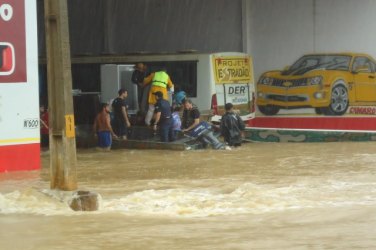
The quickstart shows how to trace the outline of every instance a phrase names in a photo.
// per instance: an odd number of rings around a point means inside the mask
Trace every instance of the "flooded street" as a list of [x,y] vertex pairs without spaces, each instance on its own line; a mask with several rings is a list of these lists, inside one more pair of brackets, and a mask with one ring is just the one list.
[[373,231],[376,225],[376,142],[348,142],[342,143],[249,143],[236,150],[228,151],[201,150],[197,151],[116,150],[109,152],[98,152],[93,149],[78,151],[78,165],[77,169],[79,189],[98,192],[101,196],[100,210],[95,212],[73,212],[64,201],[51,197],[56,195],[49,187],[49,155],[42,155],[43,166],[41,171],[0,174],[0,249],[218,249],[374,249],[376,245],[376,235]]

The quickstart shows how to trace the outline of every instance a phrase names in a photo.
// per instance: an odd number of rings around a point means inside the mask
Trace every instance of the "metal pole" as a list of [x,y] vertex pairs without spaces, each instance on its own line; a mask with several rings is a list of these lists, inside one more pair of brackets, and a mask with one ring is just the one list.
[[77,190],[76,163],[76,153],[75,130],[73,110],[72,87],[71,66],[69,33],[67,0],[44,0],[45,14],[45,22],[47,57],[48,90],[49,112],[50,136],[50,160],[51,180],[50,185],[51,189],[57,189],[67,191]]

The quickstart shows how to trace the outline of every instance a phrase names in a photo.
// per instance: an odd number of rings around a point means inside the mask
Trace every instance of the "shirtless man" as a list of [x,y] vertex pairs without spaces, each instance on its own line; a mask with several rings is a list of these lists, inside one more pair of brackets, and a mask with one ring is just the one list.
[[93,131],[98,138],[98,147],[102,149],[110,150],[112,142],[112,137],[114,138],[118,138],[111,127],[110,118],[109,112],[110,112],[109,108],[109,104],[105,103],[102,103],[100,112],[97,115],[95,119],[93,127]]

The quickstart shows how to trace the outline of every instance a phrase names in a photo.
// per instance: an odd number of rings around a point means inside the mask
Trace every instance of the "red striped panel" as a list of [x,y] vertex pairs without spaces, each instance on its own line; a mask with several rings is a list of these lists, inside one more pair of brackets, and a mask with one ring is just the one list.
[[15,171],[23,171],[40,169],[40,143],[35,143],[33,144],[11,145],[4,146],[0,146],[0,172]]

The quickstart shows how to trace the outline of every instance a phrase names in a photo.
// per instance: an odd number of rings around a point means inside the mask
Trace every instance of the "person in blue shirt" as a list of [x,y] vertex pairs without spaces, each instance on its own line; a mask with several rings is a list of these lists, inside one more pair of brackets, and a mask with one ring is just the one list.
[[157,102],[156,100],[155,109],[155,121],[153,127],[154,131],[158,130],[157,129],[157,125],[159,125],[161,140],[163,142],[165,142],[174,141],[175,139],[173,131],[173,124],[171,111],[171,107],[168,101],[164,99],[163,98],[163,94],[161,91],[157,91],[152,94],[155,95]]
[[185,92],[181,89],[179,85],[175,84],[174,89],[173,102],[173,106],[181,106],[183,104],[184,100],[187,96]]
[[179,113],[181,108],[178,106],[173,106],[172,118],[174,138],[178,138],[179,133],[181,130],[182,123],[180,117],[180,113]]

